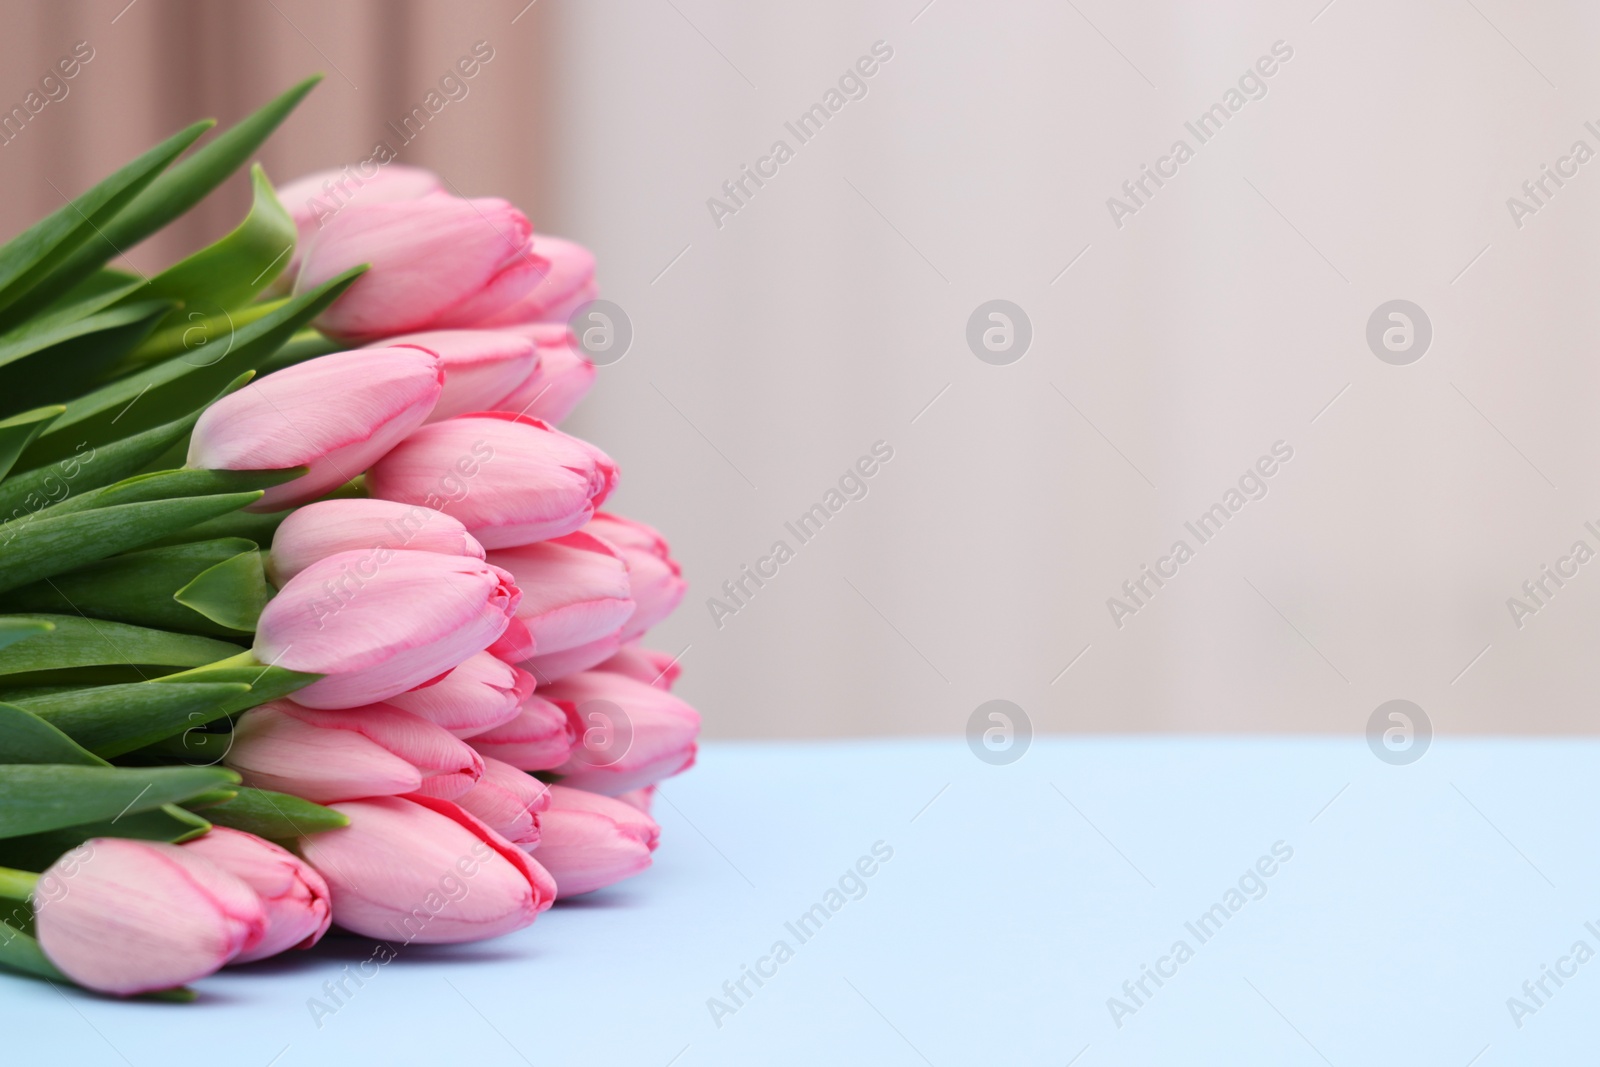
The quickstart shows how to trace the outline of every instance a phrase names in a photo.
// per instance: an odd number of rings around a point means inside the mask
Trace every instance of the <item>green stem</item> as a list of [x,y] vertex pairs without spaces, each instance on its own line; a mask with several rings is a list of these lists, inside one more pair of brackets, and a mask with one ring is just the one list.
[[39,878],[38,874],[30,872],[0,867],[0,899],[29,902]]
[[198,356],[210,351],[209,346],[216,345],[218,351],[226,352],[233,334],[238,329],[267,315],[289,302],[289,297],[250,304],[218,315],[194,318],[199,312],[177,311],[175,324],[158,330],[120,361],[111,374],[115,376],[187,352]]

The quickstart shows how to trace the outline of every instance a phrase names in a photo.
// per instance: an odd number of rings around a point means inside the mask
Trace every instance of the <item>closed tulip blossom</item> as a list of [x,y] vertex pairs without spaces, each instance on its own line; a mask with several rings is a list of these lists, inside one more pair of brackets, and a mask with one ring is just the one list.
[[95,838],[61,857],[43,874],[35,897],[37,938],[44,955],[74,982],[100,992],[128,995],[176,987],[211,973],[260,944],[269,932],[268,914],[256,892],[243,881],[202,856],[173,844],[118,838]]
[[380,203],[352,203],[326,221],[305,249],[296,283],[296,291],[306,291],[360,264],[370,266],[319,318],[318,327],[331,336],[354,340],[368,340],[415,331],[467,327],[488,320],[523,297],[542,277],[542,266],[532,253],[532,227],[523,213],[499,198],[464,199],[430,194],[421,198]]
[[505,326],[498,329],[531,338],[537,343],[540,356],[539,366],[528,378],[494,405],[492,409],[526,415],[555,425],[564,420],[587,394],[596,380],[597,368],[582,352],[572,331],[565,324],[528,324],[516,326]]
[[619,795],[615,799],[625,803],[648,815],[651,811],[656,790],[656,785],[650,785]]
[[186,462],[191,469],[273,470],[307,466],[307,474],[271,488],[247,509],[266,513],[309,501],[354,478],[424,422],[441,394],[444,378],[440,357],[416,347],[397,347],[338,353],[308,360],[266,376],[214,402],[200,417],[192,434]]
[[367,550],[374,566],[394,550],[404,549],[483,559],[486,552],[457,519],[425,507],[369,498],[346,498],[312,502],[291,512],[276,529],[266,564],[267,574],[279,587],[316,561],[341,552]]
[[539,689],[539,696],[559,706],[567,714],[575,740],[569,760],[554,770],[566,785],[614,797],[684,771],[695,762],[700,716],[693,708],[670,693],[622,674],[587,670]]
[[530,775],[499,760],[485,757],[485,775],[471,790],[455,800],[457,804],[513,843],[530,849],[539,842],[541,833],[540,814],[550,806],[550,788]]
[[435,683],[389,697],[387,702],[433,723],[462,738],[473,737],[509,722],[519,714],[522,702],[535,690],[535,680],[529,672],[505,663],[489,652],[476,653]]
[[682,671],[676,659],[663,652],[647,649],[635,642],[621,647],[614,655],[597,666],[596,670],[620,674],[664,690],[670,690]]
[[487,330],[454,329],[413,333],[382,340],[381,346],[413,345],[439,354],[445,372],[443,391],[427,421],[434,422],[465,413],[501,409],[500,401],[539,372],[540,352],[534,340],[516,333]]
[[471,738],[469,744],[486,758],[498,760],[524,771],[548,770],[562,765],[568,761],[574,740],[574,734],[566,712],[536,693],[523,701],[516,717],[504,724]]
[[420,792],[450,800],[470,790],[483,774],[483,760],[474,750],[443,728],[397,707],[381,704],[341,710],[314,710],[280,699],[249,710],[237,722],[225,762],[248,786],[293,794],[319,803],[365,797]]
[[419,428],[370,469],[366,484],[373,497],[437,507],[460,520],[486,549],[504,548],[559,537],[582,528],[616,485],[617,471],[611,459],[595,447],[535,419],[504,412],[487,412],[462,416]]
[[579,646],[551,653],[537,653],[520,662],[535,676],[538,685],[545,686],[577,673],[593,669],[620,650],[622,643],[620,631],[616,631]]
[[261,942],[235,956],[232,963],[244,963],[266,958],[291,948],[310,948],[328,931],[331,921],[328,887],[322,876],[299,858],[282,847],[248,833],[216,825],[203,835],[182,845],[184,852],[205,858],[249,886],[263,903],[268,929]]
[[563,899],[603,888],[648,869],[659,835],[659,827],[648,814],[620,800],[557,784],[550,787],[550,808],[541,814],[538,859],[556,880],[558,898]]
[[585,532],[595,535],[616,548],[628,563],[630,594],[636,608],[621,629],[623,642],[635,640],[669,615],[680,603],[688,588],[678,564],[671,556],[667,542],[656,530],[642,523],[599,511],[585,528]]
[[509,574],[478,559],[398,549],[380,562],[362,551],[342,552],[317,561],[291,578],[261,612],[252,652],[260,662],[325,677],[291,694],[295,703],[314,708],[349,708],[379,702],[433,680],[495,642],[509,625],[521,596]]
[[422,168],[392,163],[380,166],[369,162],[315,172],[290,182],[277,189],[276,194],[297,228],[296,251],[284,272],[291,281],[297,272],[302,254],[323,225],[350,203],[379,203],[415,199],[435,193],[448,194],[443,182],[434,172]]
[[595,257],[588,249],[570,240],[536,233],[532,242],[532,255],[540,265],[540,276],[534,286],[515,302],[475,322],[479,328],[488,328],[532,322],[565,324],[574,311],[599,295],[595,279]]
[[618,550],[590,533],[578,532],[534,544],[496,550],[486,558],[512,575],[523,594],[516,616],[529,630],[537,653],[544,654],[569,650],[618,632],[636,609],[630,594],[629,565]]
[[297,845],[303,857],[326,876],[331,893],[334,922],[356,934],[401,943],[448,943],[481,940],[524,928],[554,901],[556,883],[540,864],[457,804],[428,797],[377,797],[331,805],[351,821],[348,826],[302,837]]

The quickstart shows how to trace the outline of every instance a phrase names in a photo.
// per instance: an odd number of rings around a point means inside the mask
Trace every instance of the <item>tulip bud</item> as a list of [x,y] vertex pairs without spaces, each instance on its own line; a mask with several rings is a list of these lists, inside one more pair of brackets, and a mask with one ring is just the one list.
[[303,253],[324,224],[350,203],[379,203],[415,199],[431,194],[445,192],[444,184],[437,174],[423,168],[391,163],[385,166],[374,167],[370,175],[361,173],[370,163],[318,171],[290,182],[275,191],[279,200],[288,212],[297,229],[296,250],[284,273],[292,280],[297,273]]
[[484,758],[485,772],[483,778],[469,791],[455,800],[457,804],[513,843],[530,849],[540,841],[539,815],[550,806],[549,787],[526,773],[494,758]]
[[622,646],[617,653],[597,666],[595,670],[621,674],[664,690],[670,690],[682,671],[677,659],[657,650],[646,649],[636,643]]
[[300,838],[300,854],[326,877],[331,892],[334,922],[358,934],[406,944],[466,942],[492,937],[526,927],[553,902],[556,885],[543,867],[457,804],[426,797],[379,797],[331,805],[350,819],[350,825]]
[[565,711],[536,694],[524,699],[516,718],[470,739],[471,746],[487,759],[492,758],[524,771],[545,770],[560,766],[568,760],[575,737]]
[[532,255],[540,264],[540,279],[517,301],[471,324],[481,328],[495,328],[501,326],[536,322],[565,324],[574,311],[597,296],[598,288],[595,282],[595,257],[588,249],[572,241],[537,233],[532,239]]
[[200,416],[191,438],[186,465],[197,469],[264,470],[309,467],[308,474],[271,488],[246,510],[268,513],[308,501],[350,480],[423,423],[442,391],[443,371],[438,355],[408,347],[343,352],[312,359],[270,374],[216,401]]
[[368,567],[374,566],[379,552],[405,549],[484,559],[484,550],[457,519],[427,507],[366,498],[346,498],[313,502],[291,512],[276,529],[266,566],[268,575],[279,588],[314,562],[341,552],[367,550]]
[[292,794],[320,803],[365,797],[420,792],[452,800],[470,789],[483,774],[483,759],[465,743],[441,727],[386,703],[329,712],[302,707],[286,699],[263,704],[245,713],[236,724],[224,764],[239,773],[247,786]]
[[619,795],[616,799],[628,804],[647,815],[651,812],[654,797],[657,787],[653,784]]
[[253,651],[259,662],[326,676],[293,694],[294,702],[313,708],[349,708],[379,702],[432,680],[493,643],[507,627],[521,596],[509,574],[478,559],[406,550],[380,552],[342,552],[317,561],[294,576],[268,604],[259,618]]
[[540,696],[566,711],[576,741],[568,761],[554,770],[566,785],[612,797],[684,771],[694,763],[700,716],[694,709],[670,693],[623,675],[590,670],[569,676],[539,690]]
[[619,800],[560,785],[552,785],[549,809],[541,814],[538,859],[556,880],[558,898],[563,899],[603,888],[647,869],[658,840],[659,827],[647,814]]
[[45,956],[74,982],[96,991],[125,995],[172,988],[214,972],[234,958],[255,948],[268,934],[268,918],[262,902],[248,885],[208,860],[174,844],[117,838],[95,838],[61,857],[42,876],[35,897],[37,939]]
[[492,410],[506,411],[539,419],[554,425],[564,420],[591,389],[598,370],[579,349],[577,339],[566,325],[531,324],[522,326],[506,326],[499,329],[531,338],[537,343],[540,356],[538,368],[521,384],[492,406]]
[[604,453],[537,420],[499,411],[466,415],[421,427],[375,464],[367,474],[367,487],[374,497],[438,507],[461,520],[487,550],[526,544],[572,533],[585,524],[616,484],[616,466]]
[[544,686],[579,672],[591,670],[614,655],[621,647],[622,640],[620,631],[616,631],[576,647],[547,654],[540,652],[519,662],[534,675],[538,684]]
[[180,846],[188,855],[199,855],[245,883],[257,894],[265,910],[267,933],[257,945],[235,956],[232,963],[243,963],[270,957],[291,948],[309,948],[323,937],[331,923],[328,887],[322,876],[302,860],[281,847],[256,836],[217,825],[203,835]]
[[411,345],[436,353],[443,360],[444,376],[443,393],[426,421],[435,422],[462,414],[503,408],[498,402],[539,372],[540,354],[534,340],[515,333],[486,330],[455,329],[414,333],[385,339],[377,344],[384,347]]
[[486,651],[471,656],[435,683],[392,696],[386,702],[438,725],[459,738],[474,737],[517,718],[522,702],[534,691],[535,679],[528,672],[507,664]]
[[380,203],[353,203],[328,219],[304,253],[295,288],[303,293],[360,264],[370,266],[320,317],[317,325],[328,335],[351,339],[374,339],[408,332],[469,326],[487,319],[519,300],[541,277],[541,264],[531,254],[532,227],[524,215],[505,201],[495,198],[463,199],[432,194],[418,199]]
[[516,617],[527,627],[539,655],[569,650],[616,633],[634,612],[628,565],[616,549],[592,534],[577,532],[542,542],[497,550],[486,558],[511,574],[523,594]]
[[681,567],[671,558],[668,543],[656,530],[644,524],[604,512],[597,512],[584,531],[600,538],[620,551],[628,565],[630,590],[636,608],[622,628],[621,637],[624,642],[635,640],[669,615],[678,606],[686,592],[687,584],[681,577]]
[[532,657],[535,651],[533,636],[526,625],[513,615],[501,637],[487,650],[505,663],[520,664]]

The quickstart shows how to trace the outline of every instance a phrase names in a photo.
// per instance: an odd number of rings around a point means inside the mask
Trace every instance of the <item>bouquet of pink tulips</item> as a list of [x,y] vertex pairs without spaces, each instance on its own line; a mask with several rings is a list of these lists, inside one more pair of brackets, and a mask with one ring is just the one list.
[[0,249],[0,967],[117,995],[191,996],[184,984],[218,969],[313,945],[333,926],[392,945],[482,939],[526,927],[558,898],[593,891],[648,868],[659,832],[649,813],[655,783],[693,763],[699,715],[670,692],[677,664],[638,641],[680,602],[685,586],[662,538],[647,525],[600,510],[618,480],[615,464],[599,449],[557,429],[597,374],[567,324],[595,298],[593,256],[575,244],[542,236],[505,200],[458,198],[429,172],[376,160],[274,189],[255,166],[253,207],[233,233],[151,278],[104,265],[187,210],[241,166],[314,84],[312,79],[192,151],[209,122],[180,131]]

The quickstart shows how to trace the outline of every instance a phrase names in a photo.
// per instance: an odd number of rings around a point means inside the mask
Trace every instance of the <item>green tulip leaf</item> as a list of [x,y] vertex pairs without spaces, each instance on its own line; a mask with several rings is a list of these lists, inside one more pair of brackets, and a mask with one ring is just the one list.
[[215,123],[208,120],[193,124],[149,150],[0,248],[0,329],[6,329],[23,320],[81,278],[55,288],[45,283],[60,272],[70,259],[93,241],[96,248],[104,247],[105,254],[85,261],[84,277],[121,250],[103,236],[117,214],[132,203],[190,145]]
[[[152,278],[148,291],[149,296],[182,301],[187,309],[233,308],[246,304],[273,281],[289,261],[297,237],[295,224],[276,196],[260,164],[254,164],[250,172],[253,194],[252,207],[242,224],[226,236]],[[187,315],[179,315],[180,321],[187,321]]]
[[224,629],[238,631],[254,631],[258,620],[272,593],[266,581],[260,553],[251,542],[236,542],[250,545],[248,549],[203,571],[171,596],[173,600]]
[[220,539],[128,552],[0,594],[0,611],[67,614],[78,610],[91,617],[171,631],[192,632],[227,637],[249,632],[270,594],[255,543],[240,539]]
[[348,817],[334,810],[294,796],[271,791],[240,787],[234,799],[205,808],[205,817],[213,823],[274,840],[288,840],[349,825]]
[[243,652],[228,659],[152,680],[152,685],[173,684],[184,685],[200,683],[213,684],[242,683],[250,687],[249,692],[223,702],[222,711],[211,718],[218,718],[223,714],[232,714],[287,695],[320,679],[323,675],[296,671],[273,665],[263,665],[249,652]]
[[75,764],[105,767],[107,762],[89,752],[45,720],[11,704],[0,703],[0,764]]
[[64,402],[82,392],[88,383],[98,379],[117,361],[143,343],[174,307],[170,300],[141,300],[98,312],[60,331],[62,336],[54,343],[0,366],[0,414],[7,414],[44,404]]
[[57,460],[79,448],[82,441],[96,446],[181,416],[207,404],[220,389],[245,370],[253,370],[334,301],[366,268],[356,267],[307,292],[292,297],[263,316],[239,327],[230,337],[210,340],[204,349],[204,358],[175,357],[129,374],[69,402],[67,412],[26,451],[20,463],[26,469]]
[[9,685],[48,685],[66,675],[89,669],[115,666],[136,672],[141,668],[195,668],[236,656],[241,651],[237,645],[207,637],[179,634],[103,620],[94,620],[75,615],[0,616],[0,632],[32,626],[32,632],[49,635],[0,649],[0,680]]
[[197,524],[161,540],[151,543],[153,547],[224,538],[241,538],[265,547],[270,545],[278,527],[293,509],[264,513],[239,511]]
[[[52,405],[20,413],[0,421],[0,479],[4,478],[25,448],[53,421],[67,409],[62,405]],[[5,514],[5,508],[0,505],[0,515]]]
[[155,178],[127,206],[99,225],[99,233],[58,266],[38,289],[51,299],[72,289],[94,273],[97,267],[159,230],[189,210],[255,154],[256,150],[321,79],[320,75],[306,79],[205,144]]
[[37,696],[12,696],[11,703],[49,723],[95,754],[106,759],[129,752],[158,740],[205,724],[228,713],[228,708],[250,694],[248,683],[207,682],[165,686],[158,679],[147,682],[91,687]]
[[[82,451],[58,462],[30,470],[0,483],[0,516],[18,517],[39,510],[40,501],[59,501],[118,481],[138,473],[171,449],[185,443],[201,413],[199,409],[176,420],[96,448],[84,444],[87,454]],[[232,392],[246,384],[255,373],[247,371],[234,380],[221,395]]]
[[182,498],[251,492],[281,484],[306,473],[306,468],[290,468],[273,471],[190,470],[184,469],[151,472],[132,476],[116,483],[76,496],[53,505],[35,518],[51,518],[109,506]]
[[56,625],[50,620],[0,616],[0,652],[21,641],[53,631]]
[[70,980],[46,958],[34,937],[10,921],[0,918],[0,965],[39,978],[70,984]]
[[238,776],[227,769],[211,767],[116,768],[67,765],[0,765],[0,837],[7,838],[105,821],[112,827],[128,816],[174,804],[218,787],[238,783]]
[[148,501],[104,507],[52,517],[47,511],[0,526],[0,591],[13,589],[142,545],[193,524],[241,508],[260,498],[260,492]]
[[174,843],[180,843],[201,836],[211,828],[211,823],[183,807],[171,803],[154,809],[38,833],[0,838],[0,862],[29,871],[43,871],[64,854],[95,838],[111,837]]

